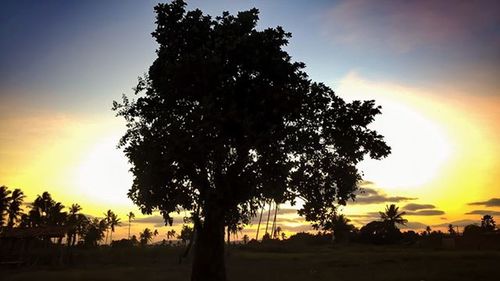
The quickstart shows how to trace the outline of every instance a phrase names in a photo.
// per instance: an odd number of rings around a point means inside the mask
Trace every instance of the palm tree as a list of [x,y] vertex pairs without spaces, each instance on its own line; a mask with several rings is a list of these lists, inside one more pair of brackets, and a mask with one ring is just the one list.
[[496,227],[495,221],[491,215],[486,214],[486,215],[483,216],[481,220],[481,228],[482,228],[487,231],[494,231]]
[[110,234],[110,244],[112,241],[112,235],[115,230],[115,227],[121,225],[121,221],[120,220],[116,214],[110,210],[108,210],[108,214],[109,216],[107,219],[108,225],[111,231]]
[[143,232],[140,233],[140,241],[141,245],[146,245],[151,241],[153,237],[153,233],[149,228],[145,228]]
[[396,224],[398,224],[405,225],[408,221],[402,217],[407,213],[403,212],[399,212],[399,208],[394,204],[389,205],[391,206],[386,206],[385,212],[379,212],[380,215],[382,219],[386,225],[389,229],[390,230],[396,229]]
[[449,224],[448,227],[448,231],[451,236],[457,235],[456,234],[456,232],[453,225],[451,224]]
[[276,232],[276,228],[277,226],[276,221],[279,208],[279,205],[276,201],[275,204],[275,210],[274,215],[273,222],[271,230],[272,235],[273,233],[273,238],[278,238],[274,235]]
[[10,198],[9,196],[11,192],[6,186],[0,186],[0,229],[3,227],[4,223],[4,215],[7,211],[9,206]]
[[107,229],[108,227],[106,219],[104,219],[100,220],[99,218],[95,218],[91,221],[90,221],[84,235],[84,241],[86,245],[93,246],[97,246],[99,241],[101,241],[104,237],[104,233]]
[[285,240],[287,237],[285,232],[282,232],[281,235],[282,240]]
[[277,226],[274,231],[273,239],[279,239],[280,234],[282,233],[282,228],[279,226]]
[[173,230],[167,231],[167,240],[170,240],[171,238],[175,238],[176,232],[176,231],[172,229]]
[[261,223],[264,210],[265,206],[265,203],[264,203],[261,210],[259,220],[257,229],[256,234],[256,240],[258,240],[259,232]]
[[266,234],[268,234],[269,236],[268,229],[270,218],[271,212],[272,202],[270,199],[269,204],[268,215],[266,224],[265,233]]
[[76,240],[77,226],[79,220],[79,216],[78,212],[82,210],[81,206],[78,204],[72,204],[69,208],[69,213],[68,217],[67,224],[69,228],[68,233],[68,240],[67,242],[68,246],[74,245]]
[[427,226],[425,231],[427,235],[430,235],[432,230],[430,226]]
[[128,238],[130,241],[130,234],[131,226],[131,222],[134,218],[135,220],[135,214],[132,212],[130,212],[127,214],[129,226],[128,231]]
[[21,208],[24,198],[26,197],[23,192],[19,189],[15,189],[12,193],[7,213],[8,213],[8,227],[11,228],[14,226],[17,221],[19,221],[22,214],[22,210]]

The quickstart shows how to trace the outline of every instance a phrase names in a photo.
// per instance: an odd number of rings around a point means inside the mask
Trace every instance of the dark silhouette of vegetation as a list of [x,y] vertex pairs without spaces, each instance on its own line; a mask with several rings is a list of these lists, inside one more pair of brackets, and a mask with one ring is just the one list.
[[119,143],[131,163],[134,180],[128,196],[148,215],[159,209],[168,224],[172,223],[171,213],[184,209],[192,212],[196,237],[192,276],[192,280],[225,280],[224,243],[227,212],[238,212],[243,216],[253,216],[263,202],[271,200],[280,203],[300,196],[304,203],[299,213],[309,221],[325,222],[332,215],[336,204],[344,204],[355,197],[354,193],[361,178],[356,166],[366,156],[377,159],[385,157],[390,151],[382,136],[367,127],[381,111],[372,101],[346,103],[324,84],[312,82],[304,71],[304,63],[293,62],[284,49],[291,35],[280,27],[257,30],[258,10],[254,9],[233,15],[226,12],[214,19],[198,10],[185,12],[186,3],[179,1],[156,5],[156,29],[152,34],[158,43],[157,56],[145,77],[140,78],[135,91],[139,96],[136,101],[125,97],[122,103],[114,102],[113,109],[128,122],[128,130]]
[[193,228],[187,225],[183,225],[182,229],[178,237],[177,238],[182,241],[182,243],[186,244],[187,243],[193,238]]
[[[112,241],[112,235],[115,230],[115,227],[121,225],[121,222],[117,215],[113,212],[114,211],[109,210],[105,213],[105,219],[108,226],[108,228],[110,231],[110,244]],[[107,238],[107,233],[106,235],[106,240]]]
[[355,231],[356,228],[351,224],[349,219],[342,214],[334,214],[332,218],[324,224],[323,229],[327,231],[331,231],[332,235],[332,240],[336,242],[344,242],[349,240],[350,232]]
[[173,228],[172,230],[167,231],[166,237],[167,235],[167,240],[169,240],[173,238],[176,238],[176,232]]
[[374,221],[367,224],[360,229],[360,237],[361,241],[368,242],[376,244],[382,244],[395,243],[401,240],[403,237],[401,232],[397,226],[398,224],[405,225],[408,221],[403,218],[406,212],[399,212],[399,207],[393,204],[386,206],[385,212],[379,212],[382,221]]
[[136,219],[135,218],[135,214],[133,212],[129,212],[127,215],[128,221],[128,239],[130,239],[131,224],[132,220]]
[[481,228],[485,231],[494,231],[496,228],[496,224],[492,216],[490,215],[484,215],[481,220]]
[[24,200],[25,196],[23,192],[19,189],[14,189],[9,199],[9,202],[7,212],[8,218],[7,227],[10,228],[14,227],[15,224],[20,220],[22,213],[22,204]]
[[5,216],[9,206],[10,197],[9,196],[11,192],[6,186],[0,186],[0,229],[4,227],[5,223]]
[[397,224],[405,225],[408,221],[402,217],[407,213],[403,212],[399,212],[399,207],[393,204],[389,205],[391,206],[386,206],[386,208],[384,212],[379,212],[382,220],[386,224],[389,229],[395,229]]
[[151,242],[153,238],[154,234],[149,228],[145,228],[140,234],[139,236],[139,240],[141,245],[144,246]]
[[92,218],[94,219],[90,220],[84,235],[83,240],[84,238],[84,243],[86,246],[95,247],[97,246],[99,242],[103,240],[105,236],[105,232],[107,231],[108,227],[106,219]]

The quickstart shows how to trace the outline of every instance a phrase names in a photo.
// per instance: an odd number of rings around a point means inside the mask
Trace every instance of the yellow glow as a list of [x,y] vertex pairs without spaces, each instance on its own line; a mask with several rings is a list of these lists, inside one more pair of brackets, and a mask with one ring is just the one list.
[[[354,72],[341,81],[340,87],[336,88],[339,94],[346,99],[375,99],[377,104],[382,105],[382,115],[378,116],[373,126],[378,132],[385,136],[388,143],[393,148],[392,155],[381,161],[367,160],[359,166],[365,173],[364,178],[373,182],[388,194],[414,197],[418,198],[417,202],[433,204],[447,213],[443,216],[410,217],[410,220],[431,224],[443,223],[443,219],[450,221],[464,219],[464,213],[471,208],[467,203],[500,196],[500,190],[495,188],[500,168],[498,140],[500,136],[497,126],[500,114],[496,108],[500,101],[496,96],[476,98],[471,97],[465,93],[437,87],[431,90],[406,87],[397,84],[373,82],[360,78]],[[370,206],[349,206],[346,211],[353,214],[384,209],[382,203],[374,208]],[[402,202],[398,205],[403,205],[408,202]]]
[[116,148],[120,135],[115,135],[98,140],[89,150],[84,153],[81,162],[75,170],[73,178],[73,184],[88,200],[95,201],[103,204],[122,205],[127,205],[132,202],[127,198],[127,194],[132,182],[132,176],[128,171],[130,168],[125,157],[121,151]]
[[439,176],[442,168],[452,157],[456,145],[447,134],[443,125],[433,120],[417,107],[409,102],[409,95],[414,95],[406,89],[371,83],[359,78],[353,73],[343,80],[338,91],[341,96],[349,100],[356,99],[375,99],[377,105],[382,105],[382,114],[376,118],[373,128],[383,135],[392,149],[391,155],[382,161],[368,159],[359,166],[364,173],[365,178],[375,182],[384,189],[395,190],[410,190],[428,183]]

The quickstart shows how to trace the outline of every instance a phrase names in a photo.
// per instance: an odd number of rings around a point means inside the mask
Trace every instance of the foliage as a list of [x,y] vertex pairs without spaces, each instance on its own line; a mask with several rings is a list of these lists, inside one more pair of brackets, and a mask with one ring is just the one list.
[[192,239],[193,235],[193,233],[194,229],[191,227],[187,225],[183,225],[182,229],[179,236],[177,238],[181,240],[184,243],[186,243]]
[[389,205],[391,206],[386,206],[386,208],[384,212],[379,212],[381,218],[387,226],[389,229],[393,229],[397,228],[395,224],[400,224],[404,225],[409,221],[403,218],[403,216],[407,213],[403,212],[399,212],[399,208],[394,204]]
[[492,216],[487,214],[483,216],[481,220],[481,228],[486,231],[494,231],[496,228],[496,224]]
[[[254,9],[233,15],[226,12],[214,19],[198,10],[185,12],[186,3],[180,0],[156,6],[156,29],[152,34],[158,43],[157,56],[145,77],[140,78],[135,91],[140,96],[135,100],[124,97],[122,103],[114,102],[113,109],[126,120],[128,130],[119,142],[131,164],[134,180],[128,195],[144,213],[150,214],[159,209],[168,224],[172,223],[171,213],[183,209],[192,211],[199,244],[200,255],[195,255],[194,267],[208,264],[208,260],[198,263],[201,254],[208,258],[207,250],[216,251],[220,260],[211,262],[223,272],[223,240],[227,214],[237,213],[237,217],[249,217],[255,213],[260,203],[271,199],[279,204],[300,196],[304,203],[300,213],[308,220],[323,224],[333,212],[336,204],[344,204],[355,197],[353,193],[361,177],[356,166],[367,155],[377,160],[389,154],[390,149],[377,132],[367,127],[381,111],[374,101],[356,101],[348,103],[340,98],[326,85],[310,81],[302,63],[294,62],[284,49],[291,35],[279,27],[257,31],[258,10]],[[225,279],[222,272],[217,278]]]
[[98,243],[104,239],[106,230],[108,229],[108,225],[106,219],[92,218],[94,219],[90,220],[86,230],[83,238],[84,240],[84,245],[94,247],[98,245]]
[[0,231],[4,224],[4,218],[9,206],[10,196],[9,196],[11,192],[12,191],[8,190],[7,186],[0,186]]
[[144,246],[145,245],[152,241],[154,235],[152,231],[148,228],[145,228],[140,234],[139,236],[139,240],[140,244]]

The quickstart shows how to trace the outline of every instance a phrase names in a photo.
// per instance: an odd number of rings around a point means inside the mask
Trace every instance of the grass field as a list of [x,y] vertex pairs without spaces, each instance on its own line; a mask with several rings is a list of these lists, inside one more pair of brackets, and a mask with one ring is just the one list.
[[[227,260],[228,280],[256,281],[281,280],[291,281],[298,280],[371,280],[375,281],[406,280],[426,281],[489,280],[500,280],[498,268],[500,264],[500,251],[465,251],[406,248],[399,246],[374,246],[351,245],[343,247],[319,246],[307,248],[270,248],[232,249]],[[190,270],[189,259],[179,266],[178,261],[179,249],[157,247],[145,249],[103,249],[82,251],[76,258],[78,265],[54,268],[35,267],[12,269],[1,269],[0,280],[4,281],[17,280],[122,280],[140,281],[157,280],[189,280]]]

